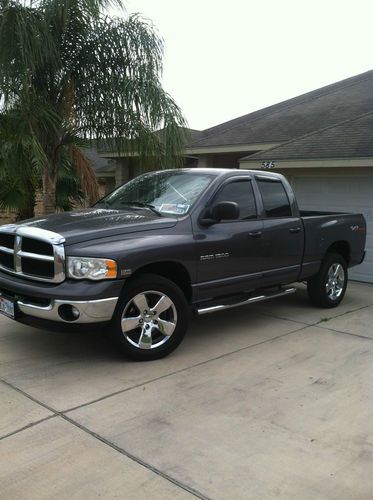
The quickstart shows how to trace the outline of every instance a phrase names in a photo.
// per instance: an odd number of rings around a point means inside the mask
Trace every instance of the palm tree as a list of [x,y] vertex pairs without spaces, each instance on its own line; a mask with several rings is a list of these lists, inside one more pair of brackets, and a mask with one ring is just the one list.
[[[11,149],[13,161],[27,168],[28,180],[22,189],[34,196],[36,184],[41,178],[46,214],[55,211],[59,173],[69,165],[80,178],[82,189],[92,202],[97,196],[97,181],[89,162],[80,146],[87,140],[106,145],[119,151],[124,149],[140,158],[151,157],[163,165],[179,160],[183,141],[181,129],[186,124],[180,110],[173,100],[163,89],[160,82],[162,68],[163,44],[150,22],[136,15],[119,18],[110,17],[104,13],[109,2],[102,0],[0,0],[0,113],[4,121],[23,124],[15,134],[13,127],[6,127],[6,155]],[[0,146],[0,169],[2,155]],[[161,129],[163,133],[153,133]]]
[[[36,191],[41,189],[41,167],[44,156],[42,152],[38,151],[37,145],[33,141],[32,135],[28,132],[27,125],[22,119],[22,113],[17,113],[16,108],[4,114],[0,114],[0,210],[9,210],[16,213],[17,221],[33,217],[35,204]],[[77,205],[85,202],[85,196],[81,189],[80,179],[69,158],[65,157],[61,159],[58,172],[56,195],[56,205],[58,209],[68,210]]]

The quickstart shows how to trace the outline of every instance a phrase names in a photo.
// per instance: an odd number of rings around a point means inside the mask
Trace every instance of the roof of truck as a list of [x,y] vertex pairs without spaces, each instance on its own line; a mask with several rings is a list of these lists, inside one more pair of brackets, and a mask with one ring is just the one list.
[[247,173],[254,175],[266,176],[276,178],[281,178],[282,176],[281,174],[273,172],[254,169],[224,168],[182,168],[180,169],[169,169],[171,170],[194,173],[210,174],[218,176],[241,175]]

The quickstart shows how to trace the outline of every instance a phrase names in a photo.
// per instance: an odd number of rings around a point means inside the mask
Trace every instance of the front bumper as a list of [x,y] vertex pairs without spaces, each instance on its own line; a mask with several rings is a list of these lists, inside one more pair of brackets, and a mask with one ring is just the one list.
[[84,280],[80,281],[66,280],[60,284],[51,284],[28,281],[0,272],[0,294],[15,302],[15,319],[26,322],[29,317],[53,323],[78,324],[104,323],[111,320],[119,297],[124,284],[124,280],[106,280],[95,282]]
[[[45,306],[25,302],[19,299],[15,302],[22,314],[45,320],[68,323],[97,323],[106,322],[111,320],[118,300],[118,296],[104,299],[81,301],[72,301],[67,299],[63,300],[54,300]],[[77,316],[70,315],[66,315],[66,311],[76,311]]]

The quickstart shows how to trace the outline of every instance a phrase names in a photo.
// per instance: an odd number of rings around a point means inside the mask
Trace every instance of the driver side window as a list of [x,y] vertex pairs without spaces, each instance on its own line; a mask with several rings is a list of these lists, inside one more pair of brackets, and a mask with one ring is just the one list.
[[245,220],[257,218],[257,212],[254,193],[251,182],[250,180],[237,180],[224,185],[214,198],[213,204],[223,201],[231,201],[238,204],[240,211],[240,215],[238,220]]

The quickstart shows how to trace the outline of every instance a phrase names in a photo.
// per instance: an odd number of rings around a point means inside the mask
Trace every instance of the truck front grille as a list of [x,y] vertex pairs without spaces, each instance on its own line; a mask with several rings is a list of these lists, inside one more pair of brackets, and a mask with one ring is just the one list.
[[47,242],[39,240],[23,237],[22,240],[22,251],[27,252],[38,254],[45,255],[53,256],[53,245]]
[[0,269],[18,276],[40,281],[59,283],[65,279],[65,260],[64,243],[65,239],[57,233],[33,227],[10,225],[0,227]]

